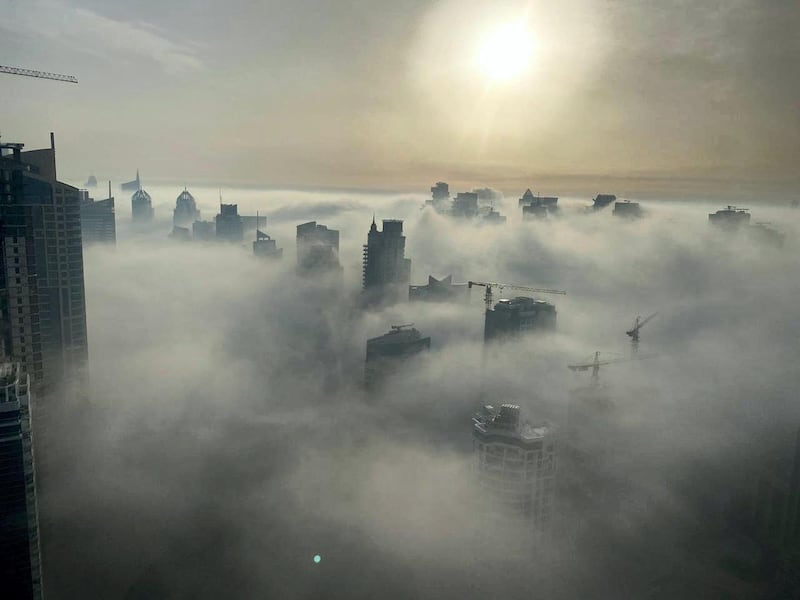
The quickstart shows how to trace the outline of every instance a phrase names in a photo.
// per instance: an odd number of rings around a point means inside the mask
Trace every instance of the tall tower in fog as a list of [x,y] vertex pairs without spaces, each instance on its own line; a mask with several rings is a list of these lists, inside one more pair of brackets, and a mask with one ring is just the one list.
[[200,220],[200,212],[197,208],[194,197],[185,189],[179,195],[176,200],[176,206],[173,215],[173,225],[177,227],[190,227],[194,221]]
[[405,245],[405,239],[402,220],[383,220],[383,231],[378,231],[374,218],[368,235],[368,242],[363,248],[363,290],[377,298],[384,298],[393,291],[398,293],[402,291],[407,294],[408,285],[410,280],[411,260],[404,257]]
[[4,356],[20,362],[24,372],[29,374],[35,389],[49,389],[64,382],[66,373],[70,378],[84,374],[88,355],[83,267],[80,198],[78,189],[57,181],[54,138],[51,133],[51,148],[22,152],[23,144],[0,144],[0,340]]
[[301,224],[296,226],[297,262],[298,272],[306,274],[318,274],[322,272],[337,271],[342,270],[339,260],[339,231],[331,229],[314,221]]
[[0,597],[11,599],[42,599],[42,582],[36,486],[30,413],[31,406],[29,376],[23,373],[18,364],[0,362]]
[[137,191],[134,192],[131,198],[132,217],[132,221],[136,223],[146,223],[153,220],[154,214],[154,210],[152,206],[152,201],[150,195],[140,187]]
[[473,417],[473,432],[474,466],[479,486],[489,503],[488,512],[504,519],[521,519],[530,533],[530,541],[533,542],[548,529],[555,490],[555,479],[557,460],[555,437],[547,426],[534,426],[521,422],[519,405],[504,404],[498,410],[491,406],[486,406]]

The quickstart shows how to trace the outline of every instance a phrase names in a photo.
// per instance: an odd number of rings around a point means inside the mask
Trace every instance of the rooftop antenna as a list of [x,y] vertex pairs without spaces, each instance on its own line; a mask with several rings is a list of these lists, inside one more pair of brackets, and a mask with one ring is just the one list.
[[110,199],[112,196],[112,184],[111,180],[109,180],[108,185],[108,198]]

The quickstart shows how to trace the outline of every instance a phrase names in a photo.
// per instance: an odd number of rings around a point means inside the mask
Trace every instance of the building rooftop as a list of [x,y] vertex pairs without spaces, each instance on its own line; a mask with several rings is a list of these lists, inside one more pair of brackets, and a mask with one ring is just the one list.
[[485,405],[473,416],[474,432],[480,435],[489,435],[507,437],[526,442],[539,441],[550,433],[550,428],[544,424],[532,425],[526,422],[521,422],[521,415],[520,406],[513,404],[504,404],[498,409],[491,405]]

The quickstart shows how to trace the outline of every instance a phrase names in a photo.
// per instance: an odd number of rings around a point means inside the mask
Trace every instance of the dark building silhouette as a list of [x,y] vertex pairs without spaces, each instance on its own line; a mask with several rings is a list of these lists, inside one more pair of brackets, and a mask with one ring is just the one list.
[[216,240],[216,234],[215,223],[210,221],[195,221],[192,225],[192,239],[196,241],[212,241]]
[[94,175],[90,175],[87,180],[87,181],[84,185],[85,188],[93,188],[97,187],[97,180],[95,176]]
[[456,302],[469,300],[469,289],[467,283],[459,284],[452,284],[452,274],[439,280],[429,275],[427,285],[413,285],[409,286],[409,301],[430,301],[445,302],[456,301]]
[[296,242],[297,246],[297,268],[300,273],[313,273],[333,271],[340,271],[342,268],[339,262],[339,231],[330,229],[325,226],[312,221],[297,226]]
[[738,208],[734,206],[728,206],[724,209],[720,210],[708,215],[709,223],[722,229],[732,230],[749,224],[751,216],[747,209]]
[[615,202],[613,211],[612,212],[613,216],[632,219],[639,218],[642,216],[642,210],[639,203],[624,200],[622,201]]
[[385,382],[388,377],[399,372],[410,358],[430,349],[431,337],[423,337],[418,330],[410,325],[393,325],[388,333],[368,340],[366,346],[365,375],[365,386],[369,389],[377,388]]
[[114,199],[111,193],[111,185],[109,181],[109,198],[101,200],[95,200],[90,197],[88,191],[80,190],[81,204],[80,215],[81,219],[82,241],[85,246],[96,243],[109,244],[116,244],[116,236]]
[[144,190],[140,188],[135,191],[131,197],[132,221],[136,223],[147,223],[153,220],[154,216],[154,209],[152,206],[152,201],[150,195]]
[[241,218],[238,213],[238,205],[234,204],[220,204],[220,213],[215,217],[216,229],[216,236],[218,240],[230,242],[242,242],[244,238],[244,228]]
[[547,302],[537,300],[527,297],[517,297],[512,299],[502,299],[496,303],[493,309],[485,311],[485,322],[484,335],[486,341],[517,335],[525,331],[534,330],[555,330],[557,315],[555,306]]
[[505,224],[507,220],[506,216],[502,215],[492,207],[481,207],[481,214],[482,212],[480,223],[485,224],[491,224],[496,225]]
[[403,222],[399,220],[383,220],[383,231],[378,231],[374,218],[368,236],[368,242],[363,248],[363,287],[365,291],[376,299],[385,299],[389,296],[406,293],[410,278],[411,260],[404,257],[405,245],[405,237],[403,233]]
[[34,452],[31,423],[31,403],[29,378],[16,363],[0,363],[0,599],[42,599],[42,580]]
[[613,203],[617,200],[617,196],[610,194],[598,194],[595,198],[593,202],[593,210],[600,210]]
[[257,229],[256,234],[256,239],[253,243],[253,255],[259,258],[281,259],[283,255],[283,248],[278,248],[276,241],[263,231]]
[[478,216],[478,194],[474,192],[460,192],[453,201],[452,206],[452,213],[453,217],[471,218]]
[[197,208],[194,197],[185,189],[179,195],[176,200],[176,207],[173,216],[173,226],[186,228],[191,226],[193,222],[200,219],[200,212]]
[[518,204],[522,209],[523,220],[542,219],[557,214],[559,209],[557,197],[545,197],[533,194],[528,188],[519,200]]
[[438,182],[431,188],[432,198],[426,202],[426,206],[431,206],[438,212],[445,213],[450,211],[451,207],[449,188],[448,184],[444,182]]
[[21,363],[24,372],[29,374],[35,389],[49,389],[61,383],[82,383],[88,356],[82,246],[80,197],[78,189],[57,181],[54,138],[51,133],[51,148],[22,152],[23,144],[0,144],[0,322],[4,355]]
[[134,191],[141,188],[140,176],[139,175],[139,171],[137,168],[136,177],[134,180],[127,182],[122,183],[120,186],[121,190],[126,191]]

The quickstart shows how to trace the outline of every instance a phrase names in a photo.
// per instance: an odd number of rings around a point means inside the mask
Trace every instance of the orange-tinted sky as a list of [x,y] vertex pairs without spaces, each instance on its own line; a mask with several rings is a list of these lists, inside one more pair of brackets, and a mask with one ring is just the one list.
[[[797,158],[800,154],[800,4],[795,0],[678,0],[446,1],[437,2],[376,0],[323,2],[309,0],[211,3],[147,0],[135,4],[120,1],[6,0],[0,31],[0,63],[77,75],[79,86],[0,75],[3,140],[45,146],[49,130],[56,130],[61,174],[68,177],[129,178],[139,166],[145,179],[211,183],[424,189],[437,179],[516,190],[540,182],[594,189],[599,181],[633,177],[698,179],[713,187],[721,181],[760,180],[789,185],[798,180]],[[494,82],[474,64],[484,36],[508,22],[524,22],[532,37],[533,52],[526,72],[508,82]]]

